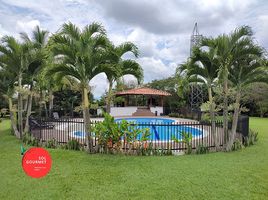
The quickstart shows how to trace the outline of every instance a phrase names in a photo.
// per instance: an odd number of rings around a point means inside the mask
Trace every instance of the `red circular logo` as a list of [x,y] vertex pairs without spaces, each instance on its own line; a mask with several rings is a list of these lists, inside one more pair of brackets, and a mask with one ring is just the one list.
[[22,166],[24,171],[27,175],[32,177],[35,178],[40,178],[47,175],[49,172],[51,168],[52,162],[52,160],[49,154],[45,149],[41,148],[32,148],[28,150],[27,151],[24,155],[22,161]]

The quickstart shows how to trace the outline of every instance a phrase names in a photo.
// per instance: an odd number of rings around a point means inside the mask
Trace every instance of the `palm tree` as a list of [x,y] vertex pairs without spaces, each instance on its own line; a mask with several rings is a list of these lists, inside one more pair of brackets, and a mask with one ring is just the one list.
[[139,83],[140,83],[143,77],[143,70],[139,64],[135,61],[130,59],[123,60],[121,57],[127,53],[132,53],[136,57],[138,57],[138,48],[133,43],[129,42],[126,42],[119,45],[120,46],[115,46],[112,44],[109,45],[108,50],[109,57],[108,64],[112,70],[106,71],[105,73],[107,77],[109,83],[108,94],[107,92],[106,102],[107,108],[106,113],[110,113],[111,104],[112,96],[113,96],[112,91],[113,84],[119,80],[119,79],[125,75],[132,75],[137,78],[138,82]]
[[[15,88],[14,84],[16,81],[16,75],[14,72],[10,71],[8,71],[3,65],[3,67],[0,71],[0,93],[8,103],[8,108],[9,108],[11,124],[13,131],[16,136],[19,136],[19,132],[17,128],[16,116],[16,112],[14,108],[12,98],[14,94],[15,90]],[[0,61],[0,65],[4,63],[1,63]]]
[[30,93],[28,96],[27,102],[27,106],[26,111],[27,109],[26,117],[26,121],[25,125],[24,132],[28,132],[29,130],[29,116],[31,115],[32,107],[33,89],[34,81],[37,81],[37,77],[40,73],[42,69],[42,68],[45,64],[45,60],[46,56],[45,47],[47,43],[48,35],[48,31],[42,30],[41,30],[39,26],[36,26],[32,34],[32,38],[31,38],[25,33],[21,33],[21,37],[25,43],[33,44],[32,45],[32,46],[35,50],[35,59],[29,66],[27,70],[27,75]]
[[262,48],[261,48],[253,43],[251,43],[252,47],[252,55],[248,56],[249,57],[244,57],[236,63],[230,68],[229,80],[230,80],[232,85],[230,86],[234,87],[236,94],[235,93],[234,112],[232,122],[232,126],[231,131],[230,138],[227,145],[227,151],[230,151],[232,147],[235,138],[239,114],[241,110],[241,103],[240,105],[242,90],[244,89],[248,86],[253,83],[259,83],[261,82],[268,83],[268,70],[267,66],[260,57],[262,56],[263,52]]
[[218,38],[212,39],[208,38],[203,40],[202,45],[208,47],[214,48],[216,51],[216,57],[219,63],[220,70],[219,73],[220,80],[223,86],[223,126],[225,138],[225,144],[229,140],[228,125],[228,95],[229,91],[228,80],[230,69],[236,62],[238,62],[245,57],[254,53],[254,49],[249,45],[252,40],[251,36],[253,35],[251,28],[247,26],[243,26],[238,28],[234,31],[228,35],[224,34],[217,37]]
[[18,87],[18,115],[19,135],[20,139],[22,136],[23,127],[22,120],[23,122],[22,115],[22,84],[24,72],[27,70],[28,66],[32,63],[33,59],[33,55],[34,53],[32,48],[32,44],[27,42],[25,43],[20,43],[13,37],[9,36],[5,36],[1,39],[0,50],[0,62],[3,67],[9,72],[15,74],[16,80],[13,84],[17,83]]
[[80,90],[82,94],[82,101],[83,113],[85,125],[87,141],[87,146],[89,151],[92,152],[94,151],[93,144],[93,140],[91,136],[91,130],[89,108],[89,81],[95,76],[100,73],[104,72],[108,69],[108,65],[100,65],[106,60],[105,55],[105,49],[107,42],[107,40],[104,27],[97,23],[93,23],[87,26],[81,31],[78,27],[71,23],[64,23],[59,33],[53,36],[53,44],[51,45],[51,49],[55,57],[55,66],[50,70],[50,73],[55,74],[62,77],[71,77],[79,81],[80,86]]
[[208,92],[208,96],[209,102],[210,112],[212,127],[212,133],[214,137],[215,144],[217,149],[219,148],[218,135],[217,137],[215,122],[215,104],[212,91],[218,81],[218,76],[219,66],[217,60],[215,56],[215,50],[214,48],[210,48],[206,51],[202,50],[202,43],[201,41],[201,46],[193,50],[192,55],[189,62],[184,65],[182,65],[182,68],[186,69],[187,75],[189,77],[189,81],[192,82],[198,82],[206,85]]

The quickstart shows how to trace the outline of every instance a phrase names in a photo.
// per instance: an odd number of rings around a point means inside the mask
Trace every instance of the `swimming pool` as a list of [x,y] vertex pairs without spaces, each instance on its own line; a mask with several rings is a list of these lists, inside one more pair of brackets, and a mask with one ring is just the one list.
[[71,136],[78,139],[83,138],[85,138],[86,137],[85,132],[79,130],[77,131],[73,131],[71,134]]
[[[186,124],[180,124],[176,123],[176,121],[172,119],[160,118],[124,118],[124,120],[125,120],[131,123],[136,124],[136,128],[142,129],[145,128],[149,128],[150,132],[149,140],[156,141],[170,141],[174,139],[174,137],[179,140],[183,139],[182,138],[181,134],[183,131],[192,134],[193,139],[198,138],[205,134],[205,133],[202,129],[198,127],[194,127]],[[117,119],[115,121],[120,123],[123,119]],[[141,135],[140,134],[137,139],[141,139]]]
[[[205,136],[206,132],[202,130],[203,129],[197,126],[192,126],[185,124],[176,123],[176,121],[172,119],[162,118],[118,118],[120,119],[115,119],[115,122],[119,123],[123,120],[125,120],[134,125],[136,126],[134,127],[139,129],[148,128],[150,132],[150,135],[148,139],[155,142],[162,142],[171,141],[175,138],[179,140],[183,139],[182,138],[181,134],[183,131],[192,134],[193,139]],[[85,138],[85,134],[84,129],[76,129],[70,133],[70,136],[74,138],[81,139]],[[140,139],[142,135],[138,135],[137,137],[138,141]]]

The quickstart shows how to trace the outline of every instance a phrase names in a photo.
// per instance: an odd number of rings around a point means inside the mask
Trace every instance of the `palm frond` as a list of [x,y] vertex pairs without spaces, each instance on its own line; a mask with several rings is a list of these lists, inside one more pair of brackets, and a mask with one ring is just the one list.
[[65,22],[62,26],[62,28],[60,32],[60,34],[66,35],[66,36],[70,37],[70,38],[75,40],[79,40],[81,33],[81,32],[78,27],[74,24],[70,22],[66,23]]
[[106,30],[105,29],[100,23],[94,22],[91,24],[86,26],[83,31],[82,33],[82,37],[86,39],[91,38],[93,34],[99,34],[104,35],[106,34]]
[[116,47],[115,50],[117,53],[119,57],[123,56],[124,54],[129,52],[133,53],[135,57],[138,57],[139,55],[138,47],[134,44],[131,42],[127,42],[123,43]]

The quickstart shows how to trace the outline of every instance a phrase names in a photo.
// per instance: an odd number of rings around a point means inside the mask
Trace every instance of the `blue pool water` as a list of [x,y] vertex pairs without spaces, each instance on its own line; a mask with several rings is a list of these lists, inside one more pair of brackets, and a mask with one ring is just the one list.
[[[163,141],[172,140],[174,137],[178,139],[182,139],[181,132],[183,131],[189,133],[191,133],[193,138],[199,137],[203,134],[202,130],[198,128],[186,125],[176,125],[175,120],[162,118],[124,118],[124,120],[137,125],[137,128],[141,129],[145,128],[149,128],[150,132],[149,140],[159,141]],[[115,121],[120,123],[123,119],[116,119]],[[137,139],[141,139],[141,135],[140,134]]]
[[79,131],[75,131],[73,132],[73,136],[74,136],[78,138],[84,138],[85,136],[85,132]]
[[[174,124],[175,120],[162,118],[124,118],[124,121],[125,120],[132,124],[133,124],[137,125],[135,127],[139,129],[147,128],[151,131],[150,132],[149,140],[158,141],[164,141],[173,140],[174,137],[180,140],[182,139],[181,134],[182,131],[189,133],[191,133],[193,138],[199,137],[203,134],[202,129],[197,128],[196,126],[194,127],[187,125],[179,125],[175,123]],[[74,137],[81,138],[85,138],[85,134],[83,131],[77,130],[72,133]],[[120,123],[123,119],[116,119],[114,120],[118,123]],[[141,139],[141,135],[138,135],[137,139]]]

